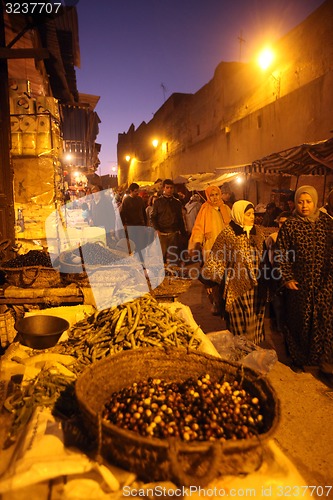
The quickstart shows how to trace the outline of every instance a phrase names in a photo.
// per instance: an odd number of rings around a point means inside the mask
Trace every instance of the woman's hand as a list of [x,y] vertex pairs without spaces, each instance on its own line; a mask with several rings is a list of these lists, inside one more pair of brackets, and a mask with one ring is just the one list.
[[293,280],[294,281],[290,281],[285,284],[285,287],[292,290],[299,290],[299,284],[298,282]]
[[201,243],[197,242],[191,250],[189,250],[189,255],[190,259],[197,262],[202,260],[202,247]]
[[196,251],[200,251],[201,253],[202,249],[202,244],[200,242],[196,242],[194,246],[194,250]]

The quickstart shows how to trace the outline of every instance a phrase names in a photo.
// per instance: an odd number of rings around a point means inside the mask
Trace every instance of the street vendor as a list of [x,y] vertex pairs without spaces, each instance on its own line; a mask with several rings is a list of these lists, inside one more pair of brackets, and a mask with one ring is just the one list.
[[114,233],[115,229],[116,221],[115,208],[112,202],[111,197],[107,195],[101,186],[95,185],[92,189],[92,200],[90,209],[91,213],[89,221],[90,225],[93,226],[104,227],[106,232],[106,240],[108,246],[112,246],[112,237]]

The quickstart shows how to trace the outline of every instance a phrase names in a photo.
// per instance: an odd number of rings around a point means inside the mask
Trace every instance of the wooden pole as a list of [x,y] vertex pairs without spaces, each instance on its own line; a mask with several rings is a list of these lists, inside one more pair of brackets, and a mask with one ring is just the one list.
[[[8,79],[8,68],[7,59],[0,59],[0,152],[1,150],[0,159],[0,239],[10,239],[13,245],[15,244],[15,219],[14,206],[13,183],[13,172],[10,157],[10,143],[11,139],[10,130],[10,117],[9,102]],[[6,47],[3,4],[2,0],[0,0],[0,48]]]

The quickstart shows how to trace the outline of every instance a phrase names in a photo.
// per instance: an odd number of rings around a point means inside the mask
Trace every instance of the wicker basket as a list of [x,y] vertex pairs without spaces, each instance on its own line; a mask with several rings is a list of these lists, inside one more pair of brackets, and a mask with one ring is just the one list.
[[[260,377],[258,373],[237,363],[233,363],[205,354],[179,349],[171,349],[166,352],[161,349],[148,348],[130,351],[106,358],[88,367],[79,378],[76,384],[76,395],[83,418],[83,422],[88,432],[99,444],[100,451],[104,457],[117,465],[133,472],[146,481],[157,481],[170,480],[179,485],[189,486],[193,485],[204,486],[219,475],[249,473],[259,468],[263,458],[263,445],[274,433],[279,420],[279,402],[274,390],[266,379]],[[210,374],[212,380],[220,380],[223,376],[228,380],[241,379],[244,388],[259,398],[264,409],[265,428],[262,434],[254,438],[235,440],[208,442],[196,442],[186,443],[177,438],[169,439],[145,438],[136,433],[122,429],[100,418],[100,413],[105,403],[109,400],[112,393],[141,380],[153,377],[178,382],[183,381],[190,377],[198,377],[206,373]]]
[[0,344],[2,348],[6,348],[10,344],[13,342],[17,334],[15,327],[15,320],[14,316],[8,308],[6,311],[0,314]]
[[60,264],[59,269],[60,267],[60,272],[63,280],[67,283],[73,283],[78,282],[82,285],[89,285],[89,280],[87,274],[83,269],[82,264],[73,264],[67,263],[61,255],[59,259]]
[[61,277],[59,272],[55,269],[50,267],[34,266],[26,266],[28,267],[10,268],[0,268],[5,274],[6,280],[9,284],[19,287],[47,288],[59,285],[61,281]]
[[94,265],[83,263],[80,261],[77,263],[73,263],[68,260],[68,257],[72,255],[72,252],[70,251],[63,252],[59,257],[59,267],[62,278],[67,282],[71,283],[78,282],[82,285],[89,285],[89,279],[88,275],[95,273],[93,271],[106,270],[117,267],[117,260],[126,268],[126,257],[128,260],[128,254],[116,250],[103,247],[103,251],[108,251],[110,255],[115,258],[115,262],[111,264],[106,265],[100,264]]

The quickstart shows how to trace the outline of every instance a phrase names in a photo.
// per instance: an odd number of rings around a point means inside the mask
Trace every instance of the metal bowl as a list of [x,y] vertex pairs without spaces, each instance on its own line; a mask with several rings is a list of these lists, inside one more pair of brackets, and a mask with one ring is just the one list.
[[54,316],[46,315],[35,315],[19,319],[15,324],[15,328],[18,333],[18,337],[21,344],[34,349],[46,349],[52,347],[57,343],[63,332],[69,328],[69,322],[65,319]]

